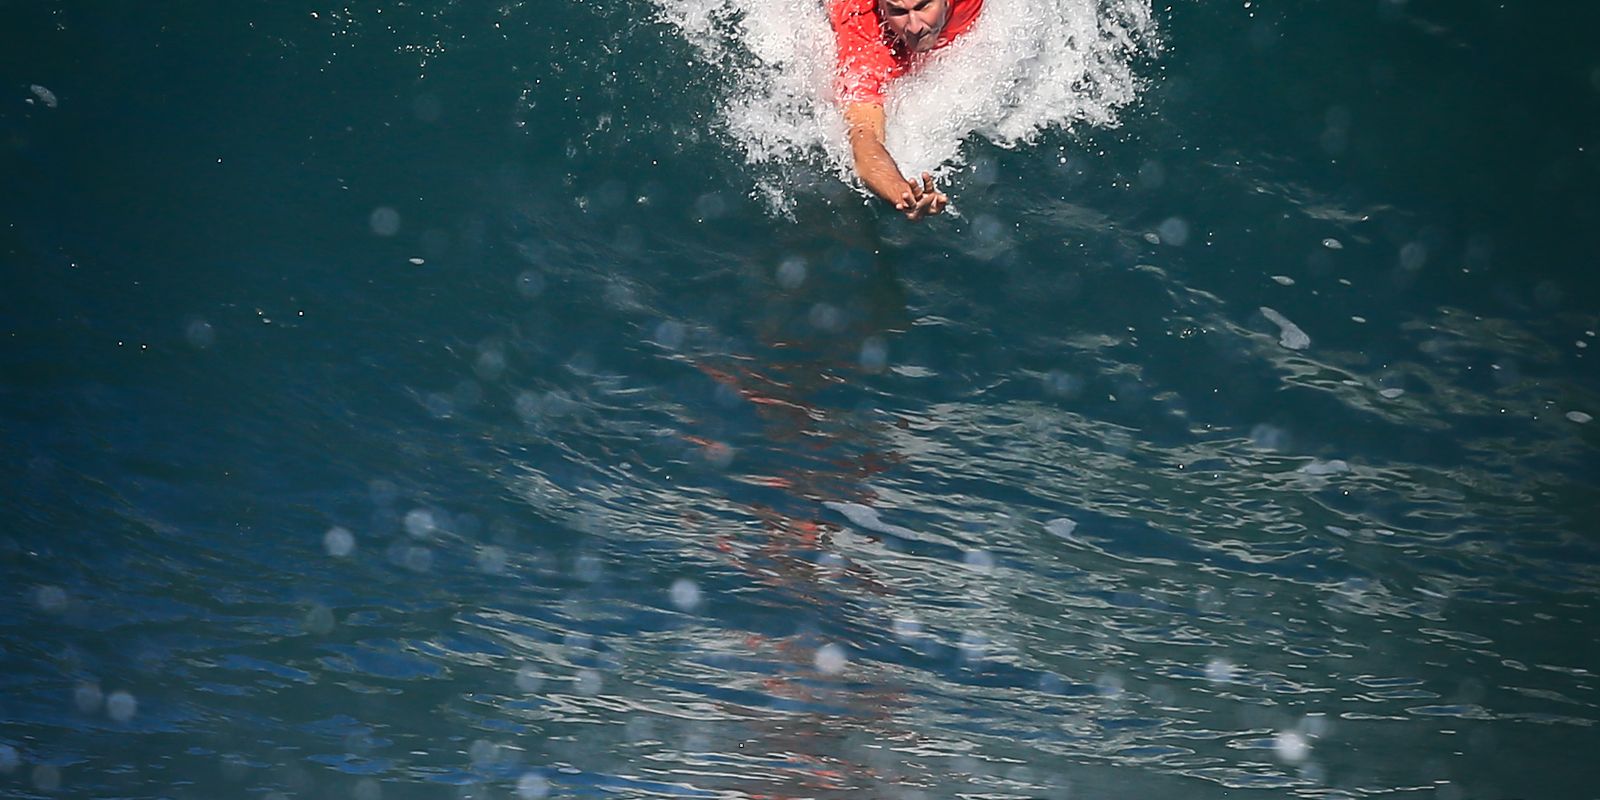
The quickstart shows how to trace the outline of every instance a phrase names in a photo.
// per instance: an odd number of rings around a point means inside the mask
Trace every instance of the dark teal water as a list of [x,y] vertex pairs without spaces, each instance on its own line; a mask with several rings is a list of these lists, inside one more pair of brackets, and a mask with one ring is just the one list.
[[[682,797],[791,798],[1592,797],[1600,715],[1597,377],[1600,72],[1593,8],[1540,9],[1481,2],[1047,5],[1109,18],[1147,8],[1154,19],[1124,59],[1131,102],[1106,102],[1116,122],[1058,103],[1023,143],[969,129],[943,171],[960,214],[913,226],[858,200],[823,153],[761,161],[732,106],[782,64],[721,64],[671,16],[680,2],[118,4],[0,2],[0,211],[0,795],[140,798]],[[1069,89],[1096,98],[1121,74],[1099,68]],[[742,53],[735,20],[710,27]]]

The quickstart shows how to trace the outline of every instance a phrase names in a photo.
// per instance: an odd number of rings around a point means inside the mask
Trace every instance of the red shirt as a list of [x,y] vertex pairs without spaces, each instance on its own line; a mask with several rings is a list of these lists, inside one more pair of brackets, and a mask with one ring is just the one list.
[[[905,51],[890,35],[877,14],[877,0],[828,0],[829,18],[836,35],[838,66],[836,89],[841,103],[863,102],[883,104],[886,82],[905,74],[910,65],[913,54]],[[935,48],[945,46],[971,26],[982,6],[982,0],[950,0],[949,16]]]

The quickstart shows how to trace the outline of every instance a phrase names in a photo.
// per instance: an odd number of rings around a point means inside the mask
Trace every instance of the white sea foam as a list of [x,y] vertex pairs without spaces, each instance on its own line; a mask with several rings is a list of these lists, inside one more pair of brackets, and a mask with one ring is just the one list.
[[[974,26],[951,45],[928,55],[889,89],[887,144],[906,173],[929,171],[943,178],[965,167],[964,145],[980,138],[1008,148],[1030,143],[1043,131],[1081,125],[1116,125],[1118,110],[1135,100],[1142,84],[1135,61],[1155,48],[1154,21],[1149,0],[987,0]],[[821,0],[803,0],[797,5],[752,5],[729,0],[654,0],[662,18],[678,30],[709,64],[738,65],[729,71],[718,114],[721,127],[755,171],[757,189],[777,209],[793,206],[794,190],[820,178],[848,178],[851,172],[842,119],[833,97],[834,41]]]

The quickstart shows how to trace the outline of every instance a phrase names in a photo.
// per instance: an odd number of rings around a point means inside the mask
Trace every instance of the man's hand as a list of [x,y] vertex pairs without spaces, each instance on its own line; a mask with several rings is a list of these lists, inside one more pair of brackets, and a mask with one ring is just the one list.
[[948,196],[936,189],[930,173],[922,172],[920,181],[912,180],[906,182],[907,188],[895,204],[895,208],[903,213],[909,221],[915,221],[924,217],[941,213],[948,204]]
[[923,172],[919,179],[907,180],[885,147],[885,113],[882,105],[874,103],[851,103],[844,108],[844,115],[857,174],[872,193],[890,204],[912,221],[943,212],[949,201],[947,196],[935,188],[930,174]]

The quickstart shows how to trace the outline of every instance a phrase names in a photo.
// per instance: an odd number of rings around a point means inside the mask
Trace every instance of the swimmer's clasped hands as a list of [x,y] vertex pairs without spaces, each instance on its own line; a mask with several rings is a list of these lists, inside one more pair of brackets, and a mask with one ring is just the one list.
[[948,196],[935,188],[931,174],[923,171],[919,180],[907,180],[907,187],[894,207],[912,221],[917,221],[924,217],[942,213],[949,202]]

